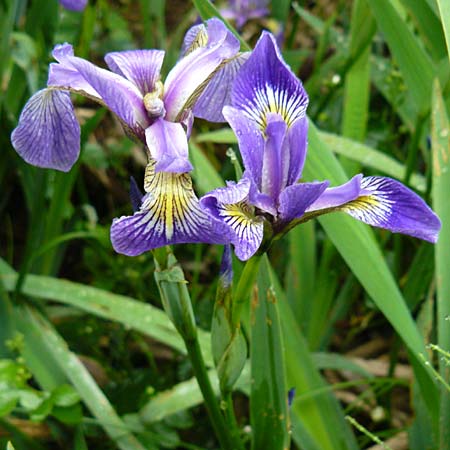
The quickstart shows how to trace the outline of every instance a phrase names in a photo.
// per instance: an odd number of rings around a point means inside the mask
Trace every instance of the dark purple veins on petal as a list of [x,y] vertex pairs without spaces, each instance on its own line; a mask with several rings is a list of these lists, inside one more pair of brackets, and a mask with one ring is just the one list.
[[21,157],[27,162],[38,167],[51,168],[68,172],[78,158],[80,149],[80,127],[74,113],[74,109],[68,92],[59,91],[51,89],[43,89],[34,94],[26,104],[20,116],[18,125],[13,132],[11,138],[13,146]]

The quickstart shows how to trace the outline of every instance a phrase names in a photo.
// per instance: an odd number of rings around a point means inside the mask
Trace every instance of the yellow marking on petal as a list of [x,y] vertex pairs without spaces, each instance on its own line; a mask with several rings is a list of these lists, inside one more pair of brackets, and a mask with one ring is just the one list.
[[197,48],[204,47],[207,45],[208,39],[208,35],[205,26],[201,26],[198,32],[193,41],[187,50],[186,49],[185,55],[187,55],[191,53],[197,49]]
[[164,235],[168,241],[173,237],[176,228],[182,230],[186,233],[194,234],[197,227],[204,219],[204,215],[198,206],[196,197],[192,187],[192,182],[188,174],[182,173],[155,172],[155,161],[150,161],[146,168],[144,183],[144,188],[147,193],[151,194],[141,207],[141,211],[148,211],[143,220],[147,223],[147,227],[155,227],[160,235]]

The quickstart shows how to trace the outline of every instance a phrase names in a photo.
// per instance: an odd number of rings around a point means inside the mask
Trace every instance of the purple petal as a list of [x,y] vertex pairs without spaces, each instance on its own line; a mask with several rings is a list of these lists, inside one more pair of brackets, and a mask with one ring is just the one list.
[[288,175],[290,161],[290,157],[288,145],[288,140],[286,139],[287,126],[280,115],[271,113],[267,117],[267,123],[265,144],[264,149],[262,173],[261,182],[261,192],[268,195],[276,202],[280,193],[286,186]]
[[250,55],[250,52],[240,54],[226,62],[214,75],[203,92],[198,99],[194,107],[194,116],[213,122],[224,122],[225,119],[222,113],[223,106],[231,104],[231,91],[234,79],[238,71]]
[[308,142],[307,138],[308,134],[308,121],[307,116],[300,118],[289,128],[288,132],[289,146],[288,146],[290,155],[287,181],[287,185],[291,185],[295,183],[300,179],[306,158]]
[[220,11],[224,18],[231,19],[236,21],[236,27],[239,29],[243,27],[243,26],[248,20],[253,19],[266,17],[269,13],[268,4],[268,0],[241,0],[235,1],[229,0],[229,8]]
[[207,23],[207,28],[208,40],[206,46],[200,46],[183,57],[170,72],[166,78],[165,85],[164,101],[166,109],[166,119],[173,121],[177,121],[179,116],[183,110],[192,107],[204,89],[215,71],[223,61],[232,57],[239,51],[239,42],[228,30],[222,22],[216,19],[210,19]]
[[163,119],[158,119],[149,127],[145,131],[146,141],[152,158],[156,160],[156,172],[173,172],[177,173],[190,172],[193,168],[188,158],[188,145],[186,133],[183,127],[180,123],[169,122]]
[[391,231],[406,234],[435,243],[441,226],[440,220],[436,215],[420,197],[401,183],[393,179],[382,177],[363,177],[358,175],[344,185],[326,190],[318,200],[308,208],[308,212],[319,211],[329,212],[334,211],[343,211],[355,218],[370,225],[387,229]]
[[257,122],[263,131],[266,126],[266,115],[270,112],[280,114],[290,127],[297,119],[304,117],[308,103],[308,97],[300,81],[282,59],[274,38],[269,32],[263,32],[256,46],[248,60],[243,66],[236,77],[232,92],[232,105],[245,112],[248,117]]
[[239,149],[242,156],[245,169],[247,173],[259,189],[261,188],[264,150],[264,138],[256,123],[245,115],[242,111],[232,107],[225,106],[223,110],[224,115],[237,137],[239,145]]
[[361,193],[361,187],[362,175],[360,174],[355,176],[345,184],[337,187],[327,188],[321,196],[312,204],[307,208],[307,212],[338,207],[358,198]]
[[227,241],[222,230],[213,227],[211,219],[200,207],[196,196],[192,188],[192,181],[188,174],[180,174],[160,172],[155,173],[153,162],[147,167],[145,179],[145,189],[147,193],[144,197],[140,210],[132,216],[124,216],[114,220],[111,229],[111,239],[113,247],[117,252],[130,256],[135,256],[152,249],[167,245],[182,243],[216,243],[225,244]]
[[301,183],[290,185],[281,192],[279,199],[279,206],[278,210],[280,215],[280,223],[285,224],[302,216],[310,205],[323,193],[329,184],[329,181],[323,182]]
[[208,42],[208,35],[205,24],[202,23],[197,25],[192,26],[186,33],[182,44],[181,53],[181,57],[185,56],[200,47],[205,47]]
[[83,11],[87,4],[87,0],[59,0],[60,4],[65,8],[69,10],[76,11]]
[[143,195],[140,190],[134,177],[132,175],[130,178],[130,188],[129,193],[132,206],[133,210],[133,212],[137,212],[139,209],[143,199]]
[[70,94],[52,89],[43,89],[34,94],[27,103],[21,113],[18,125],[14,130],[11,136],[12,143],[17,152],[25,161],[38,167],[51,168],[68,172],[78,158],[80,149],[80,127],[74,113],[74,109],[70,98]]
[[342,206],[341,210],[370,225],[387,229],[393,232],[407,234],[433,243],[437,241],[441,223],[437,216],[420,197],[401,183],[392,179],[383,177],[368,177],[362,179],[361,184],[362,191],[358,198]]
[[248,197],[250,189],[250,179],[242,178],[238,184],[229,181],[226,188],[219,188],[205,195],[200,201],[200,205],[206,209],[216,222],[221,224],[226,227],[228,238],[234,246],[236,255],[240,260],[246,260],[255,254],[261,244],[263,237],[263,223],[261,219],[254,216],[253,208],[248,202]]
[[142,96],[153,91],[155,87],[155,83],[159,80],[161,67],[163,62],[165,52],[160,50],[131,50],[129,51],[115,52],[109,53],[105,55],[105,60],[111,70],[132,82],[138,87]]
[[53,50],[52,55],[58,62],[50,64],[47,85],[62,88],[69,90],[74,91],[92,98],[101,101],[101,97],[91,85],[76,69],[71,66],[70,62],[74,56],[73,48],[72,45],[65,43],[66,44],[56,45]]

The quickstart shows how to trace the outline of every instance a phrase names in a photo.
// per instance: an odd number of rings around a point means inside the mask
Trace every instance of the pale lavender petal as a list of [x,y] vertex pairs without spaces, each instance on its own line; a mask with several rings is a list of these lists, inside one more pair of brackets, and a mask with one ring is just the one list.
[[146,193],[139,211],[132,216],[124,216],[114,220],[111,229],[111,240],[114,248],[117,252],[130,256],[135,256],[152,249],[167,245],[182,243],[217,243],[224,244],[229,242],[219,225],[213,226],[211,218],[200,207],[192,187],[192,181],[188,174],[180,174],[160,172],[155,173],[153,162],[146,169],[145,184]]
[[221,13],[224,18],[231,19],[236,21],[236,27],[239,29],[243,27],[243,26],[248,20],[253,19],[266,17],[269,13],[268,5],[268,1],[262,0],[234,0],[236,1],[229,0],[229,8],[221,10]]
[[300,81],[282,59],[274,38],[269,32],[263,32],[256,46],[248,60],[242,67],[235,79],[232,94],[232,106],[242,110],[250,118],[256,122],[263,131],[266,126],[266,115],[270,112],[280,114],[289,127],[297,120],[305,116],[308,103],[308,97]]
[[329,184],[328,180],[323,182],[301,183],[291,185],[282,191],[279,198],[279,221],[281,224],[285,224],[302,216],[310,205],[323,193]]
[[191,171],[193,168],[188,158],[188,145],[186,133],[183,127],[180,123],[169,122],[163,119],[158,119],[149,127],[145,131],[146,141],[152,158],[156,160],[156,171],[181,173]]
[[82,11],[86,7],[87,3],[88,0],[59,0],[60,4],[65,8],[69,10],[76,11]]
[[240,54],[226,62],[214,75],[203,92],[198,99],[194,107],[194,116],[202,118],[211,122],[224,122],[225,119],[222,113],[223,106],[231,104],[231,91],[234,79],[238,71],[250,55],[250,51],[245,53]]
[[80,149],[80,127],[74,113],[74,109],[70,98],[70,94],[52,89],[43,89],[34,94],[27,103],[21,113],[18,124],[11,136],[13,146],[21,157],[30,164],[40,167],[57,169],[68,172],[78,158]]
[[338,208],[339,209],[370,225],[387,229],[393,232],[405,234],[436,243],[441,226],[441,222],[437,216],[420,197],[401,183],[392,179],[383,177],[368,177],[362,179],[360,197]]
[[238,140],[240,153],[241,153],[245,169],[247,173],[259,189],[261,188],[264,150],[264,139],[263,135],[255,122],[249,118],[241,111],[233,107],[225,106],[223,110],[224,116],[230,125],[236,135]]
[[132,50],[128,51],[116,52],[109,53],[105,55],[105,60],[111,70],[116,73],[126,78],[138,87],[142,96],[153,91],[155,87],[155,83],[159,80],[161,67],[163,62],[165,52],[160,50]]
[[70,60],[70,64],[95,90],[100,96],[109,109],[117,115],[122,122],[132,129],[137,135],[142,136],[142,130],[148,127],[150,123],[147,113],[144,107],[142,95],[134,84],[121,76],[104,69],[98,67],[83,59],[73,56]]
[[208,42],[208,35],[205,24],[202,23],[197,25],[192,26],[186,33],[182,44],[181,53],[181,57],[185,56],[200,47],[205,47]]
[[246,260],[255,254],[262,242],[264,230],[264,226],[261,218],[255,216],[253,206],[248,203],[248,199],[250,188],[250,179],[242,178],[238,184],[229,181],[226,188],[219,188],[207,194],[200,199],[200,204],[215,220],[215,222],[225,225],[227,231],[226,236],[234,246],[236,255],[240,260]]
[[50,64],[47,85],[58,87],[77,92],[83,94],[96,100],[101,100],[100,96],[97,92],[91,85],[70,63],[74,55],[73,49],[72,45],[66,43],[64,44],[56,45],[52,52],[52,56],[59,62]]
[[327,188],[321,196],[312,204],[307,208],[307,212],[338,207],[358,198],[362,192],[361,182],[363,178],[361,174],[355,176],[345,184],[337,187]]
[[206,23],[207,27],[208,40],[206,46],[200,46],[182,58],[170,72],[167,77],[165,83],[164,101],[166,109],[166,120],[176,121],[184,109],[192,108],[216,70],[224,60],[231,58],[239,51],[239,42],[228,30],[222,22],[216,19],[211,19]]

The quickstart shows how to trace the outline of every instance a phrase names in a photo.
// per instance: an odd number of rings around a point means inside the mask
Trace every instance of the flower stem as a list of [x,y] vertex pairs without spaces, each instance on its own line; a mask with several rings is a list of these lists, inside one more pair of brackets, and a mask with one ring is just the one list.
[[234,296],[233,294],[232,323],[233,329],[239,328],[239,325],[243,308],[246,302],[249,298],[254,285],[259,266],[261,260],[262,254],[256,254],[246,262],[245,266],[240,278]]
[[185,343],[187,350],[193,369],[194,373],[205,401],[205,405],[214,429],[216,435],[222,448],[226,450],[235,450],[241,447],[241,445],[235,443],[233,438],[230,434],[226,424],[210,382],[204,362],[200,347],[197,339],[189,341],[185,340]]

